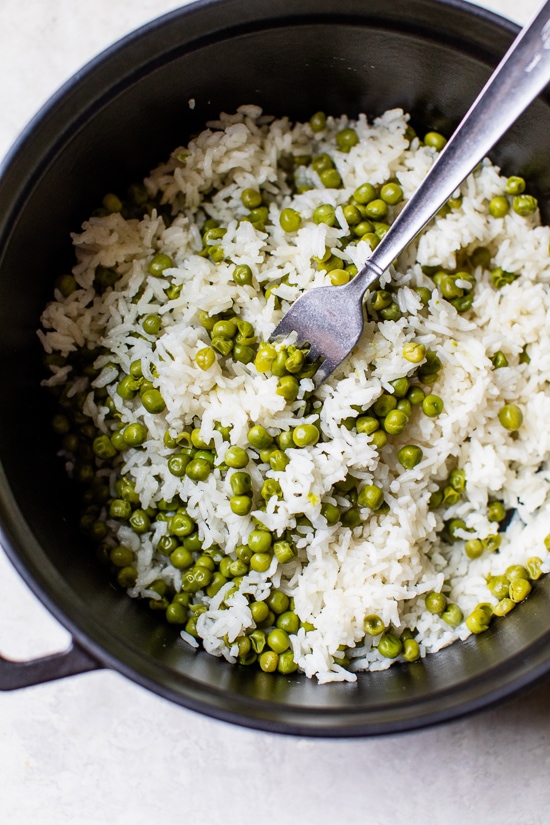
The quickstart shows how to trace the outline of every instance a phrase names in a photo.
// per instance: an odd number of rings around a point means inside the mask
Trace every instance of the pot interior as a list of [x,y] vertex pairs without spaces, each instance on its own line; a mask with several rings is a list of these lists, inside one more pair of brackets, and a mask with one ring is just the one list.
[[[396,665],[384,673],[360,675],[357,684],[318,685],[299,675],[279,676],[233,667],[204,653],[190,651],[156,615],[115,589],[77,528],[78,503],[71,483],[66,478],[49,425],[52,409],[41,385],[41,353],[36,334],[41,310],[50,297],[54,278],[73,264],[70,236],[108,191],[124,190],[220,113],[246,103],[260,104],[266,113],[306,119],[316,110],[375,116],[394,106],[410,111],[416,129],[452,131],[514,37],[514,27],[458,1],[404,0],[365,3],[358,0],[284,0],[275,5],[269,0],[196,3],[161,19],[107,52],[64,89],[31,126],[13,152],[0,181],[1,293],[0,349],[4,376],[4,402],[0,407],[1,512],[6,550],[37,593],[84,645],[106,663],[174,701],[221,718],[269,730],[317,735],[358,735],[410,729],[475,710],[516,690],[547,671],[550,641],[543,622],[549,611],[550,589],[542,583],[524,606],[486,633],[409,666]],[[525,175],[546,211],[550,180],[550,114],[546,100],[536,101],[491,155],[506,171]]]

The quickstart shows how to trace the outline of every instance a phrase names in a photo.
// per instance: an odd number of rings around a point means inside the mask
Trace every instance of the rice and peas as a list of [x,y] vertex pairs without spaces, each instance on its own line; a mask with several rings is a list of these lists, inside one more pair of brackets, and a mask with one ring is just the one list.
[[238,664],[289,674],[297,669],[321,681],[355,680],[357,671],[384,669],[396,661],[413,661],[484,628],[522,601],[549,564],[550,418],[550,228],[540,225],[536,203],[519,177],[506,178],[486,159],[368,297],[365,333],[353,354],[321,388],[314,390],[312,367],[292,341],[268,344],[269,336],[289,305],[306,289],[351,279],[424,176],[445,140],[436,133],[417,138],[401,110],[390,110],[373,122],[315,114],[307,124],[267,117],[255,106],[242,106],[234,115],[223,115],[121,200],[113,193],[73,238],[77,260],[71,274],[60,276],[39,332],[51,376],[44,382],[59,398],[53,426],[62,437],[67,470],[83,488],[82,525],[121,586],[180,627],[182,641]]

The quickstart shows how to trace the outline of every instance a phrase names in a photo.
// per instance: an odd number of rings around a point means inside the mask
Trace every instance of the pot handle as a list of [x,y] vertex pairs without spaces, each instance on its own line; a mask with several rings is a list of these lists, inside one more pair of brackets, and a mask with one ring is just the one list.
[[73,640],[69,648],[64,651],[35,659],[24,661],[16,661],[8,659],[0,655],[0,690],[7,691],[44,683],[50,681],[101,668],[104,666],[89,654]]

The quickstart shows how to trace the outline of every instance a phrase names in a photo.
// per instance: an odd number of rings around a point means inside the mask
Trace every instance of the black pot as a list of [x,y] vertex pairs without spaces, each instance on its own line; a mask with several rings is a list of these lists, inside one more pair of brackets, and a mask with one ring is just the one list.
[[[4,661],[0,670],[1,687],[6,689],[100,666],[111,667],[166,698],[214,717],[265,730],[315,736],[360,736],[408,730],[454,718],[497,702],[542,677],[550,667],[550,582],[541,583],[525,605],[487,632],[412,665],[396,665],[384,673],[360,675],[357,683],[320,686],[301,675],[276,676],[233,666],[176,642],[177,632],[159,622],[158,617],[110,586],[76,527],[74,493],[59,462],[50,430],[48,400],[40,387],[41,361],[36,332],[40,312],[52,293],[53,278],[73,263],[69,232],[77,229],[106,191],[121,189],[141,177],[210,119],[243,103],[258,103],[269,113],[305,119],[314,111],[376,115],[391,107],[404,107],[418,127],[451,132],[518,31],[514,25],[458,0],[216,0],[204,0],[162,17],[106,51],[63,88],[30,125],[6,161],[0,181],[0,314],[3,401],[0,411],[0,511],[3,546],[30,587],[74,636],[74,646],[63,654],[20,665]],[[494,151],[493,158],[507,172],[523,173],[546,209],[550,182],[550,113],[546,99],[538,99]]]

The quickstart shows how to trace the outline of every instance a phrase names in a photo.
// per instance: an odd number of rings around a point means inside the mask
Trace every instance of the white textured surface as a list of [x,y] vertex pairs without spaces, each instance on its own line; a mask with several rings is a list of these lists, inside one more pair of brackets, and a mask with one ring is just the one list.
[[[288,821],[299,812],[304,823],[365,823],[372,825],[483,823],[489,825],[512,820],[525,825],[537,825],[548,822],[550,750],[550,693],[548,684],[501,708],[448,726],[403,736],[354,741],[319,741],[257,733],[216,722],[169,704],[111,672],[102,671],[0,696],[0,822],[16,825],[131,825],[159,822],[235,825],[244,821]],[[0,156],[4,154],[20,129],[52,92],[85,62],[116,39],[159,14],[184,4],[175,0],[0,0]],[[0,651],[20,659],[64,648],[69,638],[24,585],[0,553]],[[532,0],[487,0],[481,4],[523,23],[537,4]]]

